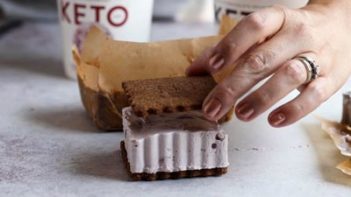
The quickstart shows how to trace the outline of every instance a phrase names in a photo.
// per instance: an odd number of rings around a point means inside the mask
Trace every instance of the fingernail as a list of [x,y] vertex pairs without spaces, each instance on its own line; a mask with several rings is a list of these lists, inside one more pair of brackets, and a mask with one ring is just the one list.
[[210,59],[209,61],[209,65],[215,70],[217,70],[221,68],[221,66],[222,68],[225,62],[223,58],[222,59],[221,55],[215,53]]
[[283,113],[279,113],[275,115],[273,115],[270,119],[270,121],[273,126],[278,126],[282,124],[286,119],[286,117]]
[[246,120],[250,119],[250,118],[254,113],[254,107],[253,109],[250,105],[246,104],[243,104],[239,106],[237,110],[239,116],[244,119]]
[[209,117],[213,120],[220,111],[222,107],[221,101],[220,103],[217,99],[210,99],[206,104],[205,102],[204,109],[204,113]]

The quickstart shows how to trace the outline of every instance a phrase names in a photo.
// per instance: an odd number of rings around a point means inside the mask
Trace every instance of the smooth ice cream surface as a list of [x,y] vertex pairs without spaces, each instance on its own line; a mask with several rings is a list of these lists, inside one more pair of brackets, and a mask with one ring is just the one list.
[[143,173],[170,172],[205,169],[222,168],[229,166],[227,153],[228,141],[228,136],[218,124],[204,119],[200,111],[182,112],[169,114],[153,115],[146,119],[140,118],[133,113],[132,109],[128,107],[123,110],[123,121],[125,137],[125,142],[128,158],[132,173]]

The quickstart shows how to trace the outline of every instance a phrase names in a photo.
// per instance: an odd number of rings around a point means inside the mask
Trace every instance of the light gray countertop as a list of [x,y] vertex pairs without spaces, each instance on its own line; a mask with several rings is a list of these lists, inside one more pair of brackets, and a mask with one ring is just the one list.
[[[151,182],[129,182],[120,157],[119,144],[123,137],[122,133],[105,133],[96,129],[87,116],[82,106],[76,82],[66,79],[63,75],[61,60],[60,30],[58,24],[42,23],[43,24],[27,23],[13,33],[0,37],[0,190],[0,196],[166,196],[314,196],[351,196],[351,178],[344,175],[334,167],[346,158],[339,155],[332,142],[320,128],[317,122],[311,115],[293,126],[282,129],[272,129],[266,122],[267,113],[250,124],[234,120],[225,126],[230,134],[229,158],[231,164],[228,175],[216,178],[204,178]],[[153,40],[214,34],[216,27],[208,25],[186,25],[159,23],[153,26]],[[341,113],[341,92],[351,88],[350,82],[342,90],[314,113],[338,121]],[[290,99],[296,94],[291,94]]]

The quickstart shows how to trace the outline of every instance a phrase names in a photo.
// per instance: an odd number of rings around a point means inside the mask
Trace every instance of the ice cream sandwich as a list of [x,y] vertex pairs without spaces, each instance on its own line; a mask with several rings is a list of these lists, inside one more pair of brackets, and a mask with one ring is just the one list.
[[228,158],[228,135],[219,123],[213,122],[205,119],[201,111],[202,102],[216,84],[211,77],[177,77],[173,78],[153,79],[124,82],[123,87],[129,101],[130,107],[123,108],[123,128],[125,137],[121,144],[121,148],[122,156],[128,171],[132,179],[137,181],[144,180],[177,179],[180,178],[197,177],[218,176],[225,174],[229,165]]

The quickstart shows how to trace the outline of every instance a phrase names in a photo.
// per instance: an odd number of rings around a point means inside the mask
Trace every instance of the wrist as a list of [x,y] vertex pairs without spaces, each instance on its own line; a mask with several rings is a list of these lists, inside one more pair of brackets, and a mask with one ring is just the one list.
[[319,12],[319,13],[329,17],[336,20],[343,21],[347,22],[347,26],[349,26],[348,21],[351,16],[351,11],[350,13],[351,7],[351,1],[349,0],[310,0],[307,6],[302,9],[313,11]]
[[325,8],[325,9],[338,11],[349,12],[349,11],[351,8],[351,1],[349,0],[310,0],[307,6],[320,6]]

